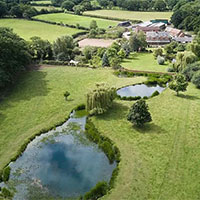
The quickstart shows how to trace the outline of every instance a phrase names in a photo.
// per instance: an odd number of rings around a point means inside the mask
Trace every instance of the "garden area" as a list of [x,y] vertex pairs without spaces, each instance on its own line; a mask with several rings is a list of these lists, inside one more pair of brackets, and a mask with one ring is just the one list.
[[145,71],[162,72],[167,72],[167,67],[168,69],[169,65],[167,62],[163,65],[159,65],[156,59],[154,58],[153,53],[131,53],[129,57],[123,60],[122,64],[121,64],[124,68],[132,70]]

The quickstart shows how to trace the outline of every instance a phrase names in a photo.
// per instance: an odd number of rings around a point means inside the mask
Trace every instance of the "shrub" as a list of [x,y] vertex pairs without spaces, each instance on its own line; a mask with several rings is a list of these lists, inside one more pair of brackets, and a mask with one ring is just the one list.
[[115,159],[115,155],[114,151],[112,147],[112,144],[107,141],[102,141],[104,142],[100,143],[99,147],[105,152],[110,162],[113,163]]
[[175,91],[177,94],[178,95],[181,90],[183,92],[186,91],[186,89],[188,85],[188,84],[184,76],[185,75],[179,74],[177,74],[174,78],[174,79],[171,83],[170,81],[169,87],[170,89]]
[[188,65],[182,72],[186,78],[187,81],[191,81],[192,78],[194,74],[198,71],[200,71],[200,62],[195,62],[195,63]]
[[150,96],[153,97],[158,96],[160,94],[157,90]]
[[169,72],[175,72],[174,68],[172,67],[168,67],[167,70]]
[[13,194],[9,191],[11,190],[6,189],[8,188],[3,187],[1,192],[4,198],[7,198],[5,199],[13,197]]
[[165,61],[164,57],[160,56],[158,56],[157,59],[157,61],[159,65],[164,65]]
[[83,110],[86,108],[85,104],[81,104],[77,106],[76,106],[74,110],[76,111]]
[[0,170],[0,182],[4,181],[3,180],[3,172],[4,171]]
[[158,56],[162,56],[163,55],[163,51],[162,48],[158,48],[154,50],[153,53],[154,57],[157,58]]
[[144,123],[152,121],[151,115],[149,111],[148,110],[148,106],[145,101],[146,100],[140,99],[142,100],[138,100],[136,103],[135,102],[132,106],[127,117],[127,120],[133,123],[133,125],[135,125],[139,127],[143,126]]
[[195,73],[192,79],[192,83],[198,88],[200,88],[200,71],[199,71]]
[[10,166],[8,166],[4,168],[3,171],[3,175],[2,175],[4,183],[5,182],[9,180],[9,178],[11,169]]
[[67,100],[67,99],[70,95],[70,94],[67,90],[64,94],[65,99]]
[[95,187],[90,191],[85,194],[83,199],[86,200],[96,200],[101,197],[105,195],[106,194],[108,189],[108,185],[107,182],[101,182],[97,183]]

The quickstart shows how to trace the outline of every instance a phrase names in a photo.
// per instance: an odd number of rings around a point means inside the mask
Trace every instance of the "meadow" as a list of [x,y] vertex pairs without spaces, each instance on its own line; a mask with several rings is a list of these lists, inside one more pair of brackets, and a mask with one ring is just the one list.
[[[120,171],[115,183],[115,187],[111,190],[109,194],[102,198],[104,200],[135,200],[151,199],[174,200],[183,199],[181,200],[195,199],[199,199],[199,183],[200,175],[199,171],[200,143],[199,139],[200,131],[200,91],[190,84],[187,92],[177,97],[174,92],[168,89],[158,96],[151,99],[147,100],[153,120],[150,124],[145,125],[142,129],[134,128],[126,119],[128,111],[133,102],[116,100],[112,109],[105,114],[97,117],[92,117],[92,120],[101,133],[107,136],[114,141],[121,151]],[[0,169],[2,169],[16,153],[20,147],[28,138],[37,133],[42,129],[51,127],[55,124],[65,119],[73,108],[79,104],[85,103],[87,91],[94,87],[95,83],[103,81],[118,88],[129,84],[140,83],[147,79],[143,77],[125,78],[119,78],[114,75],[112,69],[96,69],[94,70],[86,68],[66,67],[44,67],[39,70],[24,73],[7,96],[0,103]],[[70,100],[66,101],[63,95],[66,90],[70,92]]]
[[148,21],[154,19],[170,19],[172,15],[172,12],[146,12],[134,11],[116,10],[96,10],[94,11],[88,11],[84,12],[84,14],[97,16],[110,17],[122,19],[129,20],[137,20]]
[[31,1],[31,3],[38,4],[51,4],[51,1],[48,0],[44,1],[46,0],[42,1]]
[[116,26],[119,22],[111,20],[108,20],[96,18],[83,16],[76,15],[65,13],[56,13],[54,14],[47,14],[35,16],[34,18],[49,21],[56,22],[60,23],[60,22],[71,25],[75,25],[79,24],[81,26],[89,28],[90,24],[91,21],[94,20],[96,21],[99,28],[103,28],[106,29],[110,26]]
[[45,9],[49,11],[56,10],[63,10],[59,7],[49,6],[34,6],[35,9],[39,11],[43,9]]
[[157,63],[157,59],[155,59],[152,53],[131,53],[129,57],[125,59],[124,60],[121,65],[123,67],[127,69],[134,70],[148,71],[161,72],[167,72],[167,68],[169,67],[169,63],[167,62],[166,61],[164,65],[160,65]]
[[81,32],[80,30],[71,28],[58,26],[40,22],[24,20],[22,19],[0,19],[0,27],[8,27],[13,29],[13,31],[26,40],[30,40],[30,38],[34,36],[38,36],[42,38],[43,39],[47,39],[51,42],[55,41],[58,37],[66,35],[71,35],[76,33]]

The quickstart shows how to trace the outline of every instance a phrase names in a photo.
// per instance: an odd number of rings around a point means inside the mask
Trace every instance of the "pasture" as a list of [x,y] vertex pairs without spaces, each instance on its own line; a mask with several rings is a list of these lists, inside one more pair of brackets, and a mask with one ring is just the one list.
[[76,33],[81,32],[80,30],[71,28],[58,26],[40,22],[24,20],[22,19],[0,19],[0,27],[8,27],[13,29],[13,31],[26,40],[28,40],[32,37],[34,36],[38,36],[42,38],[42,39],[46,39],[50,41],[51,42],[55,41],[58,37],[66,35],[71,35]]
[[96,18],[89,17],[76,15],[65,13],[56,13],[52,14],[47,14],[35,16],[34,18],[49,21],[56,22],[60,23],[60,22],[71,25],[75,25],[79,24],[81,26],[89,28],[90,24],[91,21],[94,20],[96,21],[99,28],[103,28],[105,29],[109,27],[110,26],[116,26],[119,22],[111,20],[100,19]]
[[137,20],[148,21],[154,19],[170,19],[172,15],[172,12],[146,12],[134,11],[116,10],[96,10],[94,11],[87,11],[83,13],[86,13],[84,14],[97,16],[110,17],[122,19],[129,20]]
[[49,11],[56,10],[63,10],[59,7],[49,6],[34,6],[35,9],[39,11],[43,9],[45,9]]
[[134,70],[146,71],[163,72],[167,72],[167,68],[169,67],[169,63],[167,61],[164,65],[160,65],[157,63],[157,59],[154,58],[153,53],[131,53],[128,58],[124,59],[124,60],[121,65],[125,68],[127,69]]

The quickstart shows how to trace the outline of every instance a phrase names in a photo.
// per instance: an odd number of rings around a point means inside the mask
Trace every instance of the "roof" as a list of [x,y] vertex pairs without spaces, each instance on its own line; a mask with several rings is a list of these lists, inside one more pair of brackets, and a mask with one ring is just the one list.
[[130,26],[131,24],[129,21],[126,21],[118,23],[117,27],[118,26]]
[[173,37],[172,39],[177,42],[186,43],[192,42],[193,38],[191,37]]
[[147,43],[161,43],[166,44],[171,42],[170,38],[169,33],[162,31],[164,32],[147,32],[146,35],[146,39]]
[[181,34],[182,32],[183,31],[175,28],[167,27],[166,27],[165,31],[166,31],[172,36],[177,36]]

